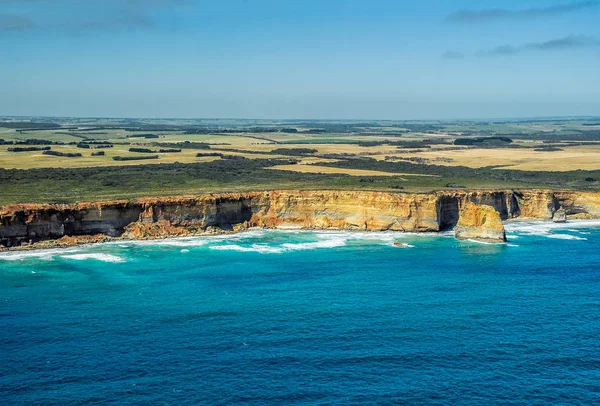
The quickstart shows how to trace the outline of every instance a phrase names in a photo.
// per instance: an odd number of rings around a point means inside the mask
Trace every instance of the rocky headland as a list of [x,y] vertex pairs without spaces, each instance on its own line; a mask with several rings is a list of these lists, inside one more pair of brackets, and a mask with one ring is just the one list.
[[69,204],[34,204],[5,206],[0,211],[0,244],[3,248],[65,246],[105,241],[116,238],[137,239],[163,238],[239,231],[255,227],[273,229],[330,229],[343,230],[433,232],[455,230],[457,237],[499,241],[505,241],[502,221],[512,219],[564,220],[568,218],[600,218],[600,193],[539,190],[478,190],[474,191],[444,191],[420,194],[357,191],[277,191],[219,194],[205,194],[197,196],[156,198],[122,201]]
[[492,206],[486,205],[478,205],[470,201],[461,211],[457,225],[454,229],[456,238],[461,239],[473,239],[496,242],[506,242],[506,234],[499,212],[495,210]]

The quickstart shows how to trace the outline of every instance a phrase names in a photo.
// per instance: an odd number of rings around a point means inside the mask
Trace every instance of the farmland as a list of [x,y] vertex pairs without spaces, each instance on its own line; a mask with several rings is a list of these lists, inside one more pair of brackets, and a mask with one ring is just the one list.
[[150,195],[292,188],[399,190],[419,192],[452,187],[479,188],[498,187],[511,188],[557,187],[600,190],[600,118],[493,122],[293,121],[258,120],[148,120],[114,119],[24,118],[0,117],[0,172],[3,188],[0,194],[0,203],[125,198]]

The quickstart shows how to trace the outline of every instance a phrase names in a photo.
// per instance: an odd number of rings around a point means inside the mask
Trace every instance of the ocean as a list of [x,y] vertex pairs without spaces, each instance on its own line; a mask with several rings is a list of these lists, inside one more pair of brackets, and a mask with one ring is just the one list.
[[136,242],[125,241],[70,249],[0,253],[0,403],[7,405],[61,404],[218,405],[241,404],[465,404],[600,404],[600,222],[576,221],[565,224],[516,222],[507,224],[508,244],[490,244],[455,240],[451,234],[423,234],[299,231],[252,231],[233,235]]

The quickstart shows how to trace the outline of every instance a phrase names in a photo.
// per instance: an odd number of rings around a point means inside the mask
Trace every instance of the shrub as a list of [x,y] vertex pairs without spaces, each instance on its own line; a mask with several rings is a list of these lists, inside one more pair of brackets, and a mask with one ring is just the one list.
[[53,142],[48,140],[32,139],[28,139],[24,141],[16,141],[15,144],[20,145],[51,145],[54,143]]
[[82,154],[80,153],[63,153],[63,152],[48,150],[50,151],[45,151],[41,154],[46,155],[48,155],[64,157],[82,157]]
[[132,147],[134,148],[129,148],[129,152],[144,153],[150,153],[155,152],[150,149],[146,148],[140,148]]
[[197,152],[196,157],[209,157],[216,156],[221,157],[224,155],[221,153],[213,152],[211,153],[198,153]]
[[298,156],[317,153],[319,151],[315,149],[305,148],[279,148],[271,151],[271,154],[285,155]]
[[11,147],[7,149],[10,152],[20,152],[39,151],[47,151],[51,150],[51,147]]
[[182,142],[173,142],[169,143],[163,142],[155,142],[151,144],[156,147],[169,148],[182,149],[180,148],[187,149],[210,149],[211,147],[209,143],[195,142],[186,141]]
[[458,138],[454,141],[454,145],[472,145],[483,144],[496,143],[494,144],[503,143],[511,143],[514,141],[510,138],[506,137],[477,137],[475,138]]
[[152,155],[148,156],[128,157],[116,156],[111,159],[118,161],[125,161],[142,160],[157,159],[160,157],[157,155]]

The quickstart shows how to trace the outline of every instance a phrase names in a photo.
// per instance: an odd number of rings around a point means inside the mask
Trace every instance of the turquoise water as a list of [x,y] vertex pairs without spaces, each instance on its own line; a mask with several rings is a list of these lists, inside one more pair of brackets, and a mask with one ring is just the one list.
[[[456,240],[450,236],[373,233],[254,231],[234,236],[109,244],[63,250],[0,254],[0,403],[5,404],[355,404],[359,403],[474,404],[595,404],[600,403],[600,225],[591,221],[562,225],[522,223],[508,225],[509,245],[492,245]],[[402,248],[392,246],[395,240],[404,244]]]

